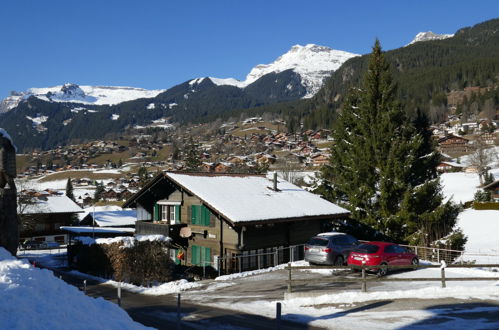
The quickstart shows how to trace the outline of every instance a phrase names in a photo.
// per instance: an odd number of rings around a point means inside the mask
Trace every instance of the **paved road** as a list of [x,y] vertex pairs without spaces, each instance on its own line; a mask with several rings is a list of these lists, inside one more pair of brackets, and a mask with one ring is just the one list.
[[[276,329],[276,320],[256,315],[194,304],[186,302],[181,302],[181,329]],[[134,293],[128,291],[122,290],[122,306],[134,320],[145,325],[160,329],[172,329],[176,327],[177,323],[177,304],[176,295],[151,296]],[[97,281],[87,280],[87,295],[94,297],[102,297],[110,301],[117,303],[117,289],[112,286],[98,283]],[[66,272],[55,270],[54,272],[56,276],[62,276],[62,279],[69,283],[78,287],[82,287],[83,279],[73,274],[69,274]],[[320,329],[302,324],[286,321],[281,321],[281,329]]]

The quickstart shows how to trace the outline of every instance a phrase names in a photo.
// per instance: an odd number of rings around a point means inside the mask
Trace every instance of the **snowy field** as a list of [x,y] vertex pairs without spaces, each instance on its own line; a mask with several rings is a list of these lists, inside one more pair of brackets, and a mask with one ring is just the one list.
[[13,257],[4,249],[0,247],[0,328],[5,329],[101,329],[103,324],[106,324],[106,329],[143,329],[143,326],[133,321],[126,312],[116,305],[101,298],[94,299],[87,296],[76,288],[55,277],[51,271],[33,267],[25,260],[19,260]]

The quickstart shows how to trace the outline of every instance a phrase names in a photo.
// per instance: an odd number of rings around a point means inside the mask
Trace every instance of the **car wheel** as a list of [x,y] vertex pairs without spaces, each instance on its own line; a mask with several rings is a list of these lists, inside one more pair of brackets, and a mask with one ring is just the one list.
[[387,265],[387,263],[384,263],[384,262],[380,264],[380,268],[378,268],[377,273],[377,274],[379,277],[386,276],[388,272]]
[[344,260],[342,256],[337,256],[334,263],[335,266],[343,266],[344,262]]
[[419,264],[419,260],[417,258],[413,258],[411,264],[415,270],[417,269]]

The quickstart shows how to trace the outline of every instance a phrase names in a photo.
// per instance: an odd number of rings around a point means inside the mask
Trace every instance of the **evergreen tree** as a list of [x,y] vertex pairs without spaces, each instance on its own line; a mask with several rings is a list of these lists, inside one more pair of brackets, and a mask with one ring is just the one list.
[[102,196],[102,194],[105,190],[103,182],[101,181],[100,183],[96,182],[96,188],[94,194],[94,202],[97,202],[101,200]]
[[324,180],[319,192],[329,199],[345,206],[351,211],[352,218],[370,226],[399,241],[428,245],[452,232],[460,208],[451,202],[444,203],[436,170],[440,155],[434,150],[427,118],[419,112],[415,120],[411,122],[396,98],[396,87],[392,82],[388,64],[385,60],[379,41],[375,42],[361,89],[352,89],[346,98],[335,124],[333,135],[335,142],[331,149],[330,164],[323,169],[322,176]]
[[138,173],[139,179],[139,183],[140,187],[142,187],[147,183],[149,179],[149,175],[148,171],[146,167],[143,166],[139,168]]
[[69,198],[73,201],[75,201],[75,199],[73,191],[73,186],[71,180],[71,178],[68,178],[66,186],[66,196]]
[[198,171],[202,163],[200,159],[200,151],[198,145],[193,141],[192,137],[190,137],[188,143],[185,147],[185,166],[188,171]]

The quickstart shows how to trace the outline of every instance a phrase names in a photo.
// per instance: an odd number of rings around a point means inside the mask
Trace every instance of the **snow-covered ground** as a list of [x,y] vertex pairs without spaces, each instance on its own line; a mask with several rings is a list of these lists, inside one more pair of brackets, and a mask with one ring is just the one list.
[[446,200],[451,199],[457,203],[464,203],[473,200],[475,194],[480,184],[478,174],[472,173],[457,172],[455,173],[446,173],[442,174],[440,178],[442,186],[442,191],[446,199]]
[[499,263],[499,240],[498,236],[499,230],[499,210],[482,210],[466,209],[458,217],[458,221],[457,225],[462,229],[464,233],[468,238],[465,248],[464,260],[472,261],[483,264],[490,263]]
[[101,298],[90,298],[76,288],[55,277],[51,271],[34,267],[25,260],[19,260],[13,257],[4,249],[0,247],[0,328],[5,329],[102,329],[103,325],[108,329],[143,329],[143,326],[133,321],[126,312],[116,305]]

